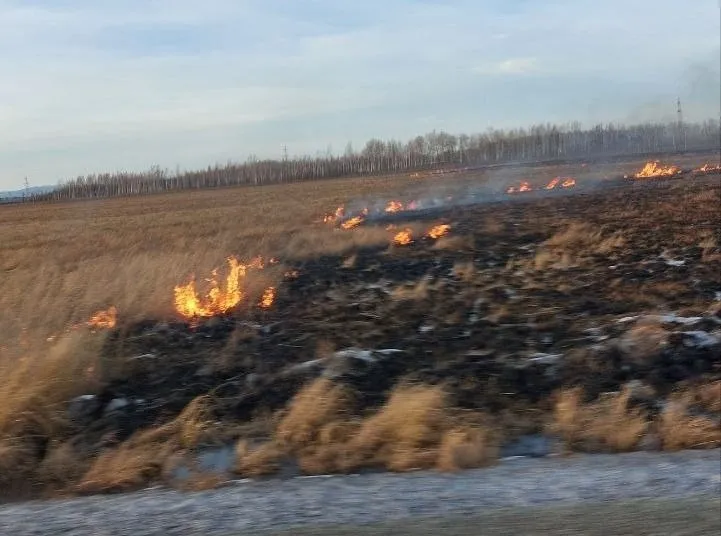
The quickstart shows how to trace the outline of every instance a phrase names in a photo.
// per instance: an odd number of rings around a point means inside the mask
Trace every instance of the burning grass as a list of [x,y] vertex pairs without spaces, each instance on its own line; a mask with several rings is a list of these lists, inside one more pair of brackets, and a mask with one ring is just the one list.
[[[167,479],[176,460],[208,445],[238,439],[235,471],[246,476],[272,474],[291,459],[306,473],[343,472],[370,466],[404,471],[419,468],[459,469],[493,463],[503,430],[497,430],[498,414],[508,410],[549,415],[548,397],[555,389],[582,384],[596,401],[563,394],[556,408],[556,429],[574,449],[615,451],[640,448],[639,435],[656,434],[666,449],[717,445],[709,427],[718,408],[714,387],[700,387],[682,409],[672,403],[661,421],[623,394],[597,399],[600,393],[618,388],[621,376],[641,377],[665,394],[681,379],[718,380],[712,368],[717,326],[711,319],[720,259],[715,233],[698,231],[714,220],[718,186],[700,176],[688,181],[643,181],[587,196],[558,196],[564,178],[572,174],[583,184],[577,169],[544,170],[534,194],[507,201],[403,218],[411,199],[423,199],[433,185],[415,180],[377,178],[56,205],[3,207],[0,211],[0,309],[13,312],[0,319],[0,397],[0,473],[4,490],[20,482],[87,493],[129,489]],[[319,216],[353,198],[385,199],[378,207],[385,224],[374,211],[355,229],[338,228],[346,213],[333,213],[332,225],[319,222]],[[619,316],[685,309],[705,318],[700,326],[616,322]],[[81,394],[100,404],[85,421],[72,416],[68,403]],[[400,349],[401,353],[365,354],[342,363],[335,350],[351,347]],[[444,180],[444,188],[457,180],[460,196],[480,178]],[[411,243],[390,246],[395,235],[409,229]],[[476,414],[492,413],[487,420],[463,417],[459,406]],[[500,186],[523,180],[524,171],[505,176]],[[115,417],[105,411],[111,402],[124,407]],[[223,481],[197,477],[200,487]],[[261,419],[264,433],[248,432]],[[456,194],[450,191],[432,195],[442,200]]]

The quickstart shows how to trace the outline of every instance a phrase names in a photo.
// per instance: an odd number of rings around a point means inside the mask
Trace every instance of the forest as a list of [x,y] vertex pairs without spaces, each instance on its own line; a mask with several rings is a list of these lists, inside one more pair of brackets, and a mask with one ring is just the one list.
[[490,130],[485,133],[453,135],[443,131],[434,131],[407,141],[371,139],[357,152],[349,143],[342,155],[335,155],[329,152],[323,155],[274,159],[259,159],[251,154],[244,163],[230,162],[200,170],[171,172],[158,166],[142,172],[118,172],[87,175],[61,182],[53,192],[26,196],[29,201],[59,200],[139,195],[168,191],[284,183],[331,178],[388,174],[435,169],[446,169],[535,162],[598,159],[673,152],[715,150],[721,145],[720,121],[710,119],[700,123],[650,123],[628,126],[609,124],[583,129],[579,123],[563,125],[537,125],[526,129]]

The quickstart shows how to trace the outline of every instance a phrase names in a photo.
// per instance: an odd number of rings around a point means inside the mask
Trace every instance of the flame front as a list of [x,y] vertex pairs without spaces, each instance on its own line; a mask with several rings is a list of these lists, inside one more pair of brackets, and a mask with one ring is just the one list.
[[96,312],[86,323],[89,327],[111,329],[115,327],[117,319],[117,309],[113,306],[112,306],[106,310]]
[[511,194],[532,191],[532,187],[528,181],[522,181],[518,187],[514,186],[509,187],[506,191],[506,193]]
[[393,244],[399,246],[405,246],[410,244],[413,242],[412,233],[411,229],[405,229],[399,232],[394,236],[393,240]]
[[[200,297],[197,292],[194,280],[189,281],[186,285],[176,286],[174,290],[176,312],[187,318],[193,318],[208,317],[224,313],[238,305],[244,296],[241,287],[241,280],[245,277],[248,266],[241,264],[234,256],[228,259],[229,270],[226,280],[225,290],[221,288],[217,279],[217,271],[212,271],[213,276],[209,281],[210,288],[205,297]],[[262,266],[262,260],[254,259],[254,267]]]
[[553,189],[559,184],[561,180],[560,177],[554,177],[544,188],[544,189],[549,190]]
[[389,201],[387,205],[384,209],[386,213],[395,213],[403,210],[403,205],[401,202],[397,201]]
[[651,161],[646,163],[642,170],[634,175],[635,178],[650,178],[672,176],[681,172],[680,168],[672,165],[670,166],[662,166],[659,161]]
[[563,188],[568,188],[575,187],[576,185],[576,180],[573,178],[566,178],[561,184],[562,189]]
[[357,216],[354,218],[352,218],[341,223],[340,226],[344,229],[348,230],[349,229],[353,229],[358,226],[366,220],[363,216]]
[[721,165],[712,165],[708,163],[705,164],[699,168],[695,169],[694,172],[699,173],[709,173],[721,171]]
[[447,224],[440,224],[442,225],[437,225],[433,227],[427,232],[426,236],[433,239],[437,239],[445,235],[450,231],[451,227]]
[[323,223],[333,224],[342,219],[344,215],[345,211],[343,206],[339,206],[333,214],[327,214],[323,219]]
[[261,308],[265,309],[270,308],[273,304],[275,299],[276,291],[275,287],[267,287],[264,291],[259,304]]

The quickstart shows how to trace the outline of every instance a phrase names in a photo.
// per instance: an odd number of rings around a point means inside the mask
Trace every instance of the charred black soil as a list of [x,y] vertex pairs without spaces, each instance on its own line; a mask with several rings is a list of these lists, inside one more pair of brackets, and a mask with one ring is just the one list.
[[[504,441],[546,430],[559,390],[581,387],[588,401],[627,388],[632,402],[653,418],[663,411],[672,392],[721,380],[721,185],[718,175],[686,176],[665,180],[619,180],[582,185],[572,192],[532,192],[492,201],[469,203],[366,221],[364,227],[450,225],[450,233],[436,240],[419,235],[407,246],[388,244],[317,258],[280,258],[287,273],[270,308],[242,305],[226,315],[191,322],[163,319],[126,323],[122,317],[108,335],[100,359],[101,390],[73,400],[66,411],[70,426],[63,440],[81,460],[91,460],[142,431],[172,422],[195,398],[205,395],[210,421],[228,426],[224,442],[240,439],[262,440],[272,433],[271,417],[308,383],[323,376],[351,392],[354,418],[362,417],[385,403],[392,389],[405,384],[441,385],[454,412],[491,416]],[[718,406],[708,400],[693,411],[711,419],[719,419]],[[41,460],[51,447],[39,432],[34,456]],[[122,489],[159,478],[159,467],[150,475]]]
[[[662,397],[682,383],[721,378],[718,304],[721,297],[721,260],[719,226],[719,179],[712,176],[690,180],[648,181],[575,195],[455,207],[433,218],[451,224],[452,233],[439,241],[420,239],[405,247],[386,246],[359,250],[351,255],[323,257],[304,262],[281,259],[297,272],[282,285],[271,310],[242,309],[224,317],[191,323],[147,321],[115,328],[102,354],[110,375],[115,368],[124,371],[100,395],[77,438],[94,449],[104,437],[122,441],[138,429],[168,420],[199,394],[213,394],[217,419],[247,421],[283,407],[304,383],[323,374],[353,388],[360,411],[380,404],[398,381],[411,381],[445,385],[457,407],[492,412],[546,410],[553,391],[565,386],[583,386],[590,397],[618,389],[631,380],[641,380]],[[637,323],[656,323],[667,338],[657,348],[642,354],[623,338]],[[122,411],[106,412],[111,400],[128,402]]]

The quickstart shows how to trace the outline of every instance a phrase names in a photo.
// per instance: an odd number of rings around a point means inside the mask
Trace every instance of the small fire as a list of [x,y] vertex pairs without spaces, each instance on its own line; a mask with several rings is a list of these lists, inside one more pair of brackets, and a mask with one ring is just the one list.
[[553,189],[559,184],[561,180],[560,177],[556,177],[551,180],[544,188],[544,189],[549,190]]
[[565,178],[561,184],[562,189],[563,188],[568,188],[575,187],[576,185],[576,180],[573,178]]
[[397,201],[389,201],[386,207],[385,208],[385,212],[388,213],[395,213],[403,210],[403,205],[401,202]]
[[276,291],[275,287],[267,287],[264,291],[259,304],[261,308],[267,309],[271,307],[275,299]]
[[662,166],[659,161],[651,161],[646,163],[642,170],[635,174],[633,178],[650,178],[672,176],[681,172],[680,168],[672,165],[670,166]]
[[100,328],[111,329],[115,327],[117,319],[117,309],[113,306],[112,306],[106,310],[102,310],[97,312],[87,321],[87,325],[94,328]]
[[721,171],[721,165],[712,165],[708,163],[705,164],[699,168],[695,169],[694,172],[699,173],[706,173],[717,172]]
[[509,187],[506,191],[506,193],[511,194],[532,191],[532,187],[528,181],[522,181],[518,187],[514,186]]
[[427,232],[426,236],[433,239],[437,239],[445,235],[450,231],[451,227],[447,224],[440,224],[442,225],[437,225],[433,227]]
[[364,222],[365,218],[362,216],[357,216],[347,220],[341,224],[341,228],[345,230],[352,229],[360,225]]
[[326,223],[333,224],[343,218],[345,212],[343,206],[339,206],[333,214],[328,214],[323,218],[323,222]]
[[[178,313],[187,318],[208,317],[224,313],[236,306],[243,299],[243,293],[240,287],[241,279],[245,277],[248,266],[241,264],[234,256],[228,259],[229,270],[226,280],[225,290],[221,288],[217,279],[217,270],[212,271],[212,277],[209,281],[210,289],[205,297],[200,297],[197,293],[194,280],[189,281],[186,285],[176,286],[174,290],[174,297],[175,307]],[[256,268],[261,264],[254,260]]]
[[413,242],[412,233],[411,229],[405,229],[399,232],[394,236],[393,240],[393,244],[399,246],[405,246],[410,244]]

